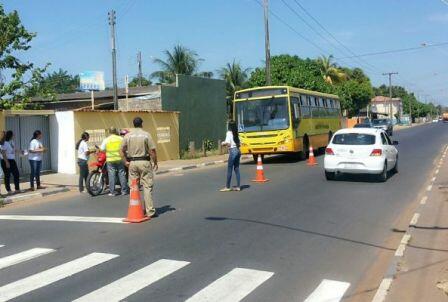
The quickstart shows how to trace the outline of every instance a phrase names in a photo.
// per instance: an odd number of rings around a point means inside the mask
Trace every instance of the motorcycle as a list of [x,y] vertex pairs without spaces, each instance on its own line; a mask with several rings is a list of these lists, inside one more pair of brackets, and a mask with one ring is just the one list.
[[97,151],[96,153],[97,161],[89,165],[95,168],[89,172],[87,179],[86,189],[91,196],[97,196],[105,192],[108,182],[108,175],[106,163],[106,153],[103,151]]

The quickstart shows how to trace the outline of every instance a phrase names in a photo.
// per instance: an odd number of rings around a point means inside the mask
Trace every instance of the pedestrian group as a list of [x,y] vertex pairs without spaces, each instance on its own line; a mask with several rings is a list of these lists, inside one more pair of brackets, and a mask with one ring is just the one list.
[[[28,145],[28,149],[20,150],[16,148],[14,132],[9,130],[0,132],[0,147],[1,171],[4,177],[4,184],[8,195],[24,192],[24,191],[20,189],[20,175],[18,165],[16,161],[17,157],[28,157],[30,168],[30,190],[34,191],[37,189],[43,189],[40,180],[40,173],[41,171],[43,154],[46,150],[41,141],[42,137],[42,132],[39,130],[34,131]],[[12,174],[14,185],[14,193],[11,189],[11,176]]]
[[[102,151],[106,153],[106,159],[109,184],[109,196],[124,195],[129,194],[129,184],[132,179],[137,179],[139,184],[143,187],[144,213],[151,218],[157,215],[153,200],[154,173],[158,168],[156,146],[150,134],[142,129],[143,125],[143,121],[140,117],[136,117],[133,121],[134,128],[128,131],[124,129],[119,133],[117,129],[113,127],[109,128],[109,136],[104,139],[100,147],[96,146],[96,149],[89,149],[88,142],[90,137],[87,132],[82,133],[80,140],[77,142],[76,147],[78,154],[79,178],[79,191],[84,193],[84,186],[87,185],[87,181],[89,172],[88,165],[89,156],[98,151]],[[241,155],[240,148],[240,141],[236,122],[229,121],[225,141],[221,144],[229,148],[229,154],[226,183],[225,187],[220,190],[222,192],[237,191],[241,191],[241,184],[239,167]],[[231,187],[232,175],[234,171],[236,178],[236,187]],[[115,189],[117,177],[121,188],[120,193]]]

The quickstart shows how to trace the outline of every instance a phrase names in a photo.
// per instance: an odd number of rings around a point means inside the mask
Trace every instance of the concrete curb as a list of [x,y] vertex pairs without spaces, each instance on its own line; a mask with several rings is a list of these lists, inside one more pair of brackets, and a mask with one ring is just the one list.
[[40,198],[56,194],[70,191],[71,190],[67,187],[63,186],[64,187],[58,187],[50,188],[44,191],[40,192],[31,192],[26,194],[22,194],[14,196],[9,196],[3,199],[3,204],[10,204],[14,202],[23,201],[32,199],[36,198]]

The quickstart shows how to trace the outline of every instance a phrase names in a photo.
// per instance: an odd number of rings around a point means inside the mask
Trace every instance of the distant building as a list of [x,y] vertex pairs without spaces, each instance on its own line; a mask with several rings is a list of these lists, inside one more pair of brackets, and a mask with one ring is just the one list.
[[[145,87],[137,87],[129,88],[128,93],[123,89],[118,89],[118,107],[120,111],[161,111],[180,111],[179,124],[180,150],[187,150],[190,141],[194,141],[197,149],[201,148],[203,139],[213,141],[217,146],[217,141],[225,136],[225,128],[227,117],[225,81],[221,80],[181,75],[177,75],[175,84],[167,85],[153,85]],[[92,105],[95,110],[113,110],[113,90],[106,90],[93,92],[94,104],[92,104],[92,96],[90,92],[82,92],[57,95],[56,101],[38,98],[32,98],[30,108],[36,107],[43,109],[60,111],[82,109],[92,109]]]
[[399,119],[403,116],[403,106],[401,98],[391,98],[383,96],[376,96],[371,100],[370,107],[370,112],[372,116],[383,117],[390,117],[390,108],[392,105],[392,118],[395,122]]

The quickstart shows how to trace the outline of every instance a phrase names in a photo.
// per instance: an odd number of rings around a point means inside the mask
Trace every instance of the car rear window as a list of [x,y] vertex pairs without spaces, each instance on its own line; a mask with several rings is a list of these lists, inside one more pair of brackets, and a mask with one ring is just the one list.
[[371,145],[375,144],[375,135],[358,133],[348,133],[344,134],[336,134],[333,139],[332,143],[334,144],[343,145]]

